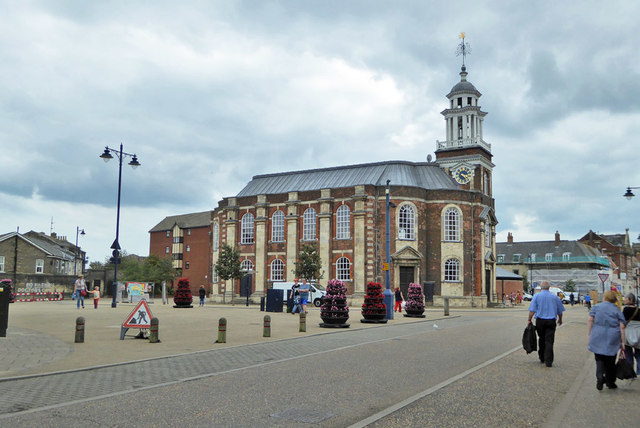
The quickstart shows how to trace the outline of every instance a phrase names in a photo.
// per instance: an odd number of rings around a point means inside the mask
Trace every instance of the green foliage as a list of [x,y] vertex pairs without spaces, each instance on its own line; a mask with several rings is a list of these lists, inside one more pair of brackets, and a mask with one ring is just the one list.
[[219,278],[223,280],[238,279],[242,278],[244,274],[241,270],[240,255],[239,251],[233,248],[227,244],[223,244],[221,248],[218,260],[215,264],[215,268]]
[[133,255],[124,255],[118,269],[119,276],[119,280],[125,281],[148,282],[152,282],[159,285],[164,281],[170,282],[177,275],[172,265],[172,261],[168,258],[161,258],[156,255],[152,255],[148,257],[144,258]]
[[96,261],[94,261],[89,264],[89,268],[93,270],[99,270],[104,269],[105,265],[106,264]]
[[527,293],[528,292],[530,288],[528,280],[526,276],[523,276],[523,292]]
[[573,279],[569,279],[565,282],[564,287],[564,291],[569,292],[574,292],[576,291],[575,288],[576,285],[574,280]]
[[323,273],[320,272],[321,266],[321,259],[318,251],[315,245],[310,244],[304,246],[298,256],[298,260],[295,264],[295,268],[294,272],[297,277],[301,278],[305,278],[309,280],[318,280],[323,277]]

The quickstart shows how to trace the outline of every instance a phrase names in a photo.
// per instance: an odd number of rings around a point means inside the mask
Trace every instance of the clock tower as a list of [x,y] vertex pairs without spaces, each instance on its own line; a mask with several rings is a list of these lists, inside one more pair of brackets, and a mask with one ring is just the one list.
[[441,112],[445,119],[446,125],[446,141],[437,141],[436,162],[450,174],[464,189],[480,191],[491,197],[492,193],[492,170],[495,165],[492,162],[491,145],[483,141],[483,120],[487,113],[482,111],[478,101],[482,94],[467,79],[467,73],[464,59],[469,50],[468,44],[464,42],[464,32],[461,36],[462,42],[457,49],[463,56],[463,63],[460,74],[461,81],[455,85],[447,95],[449,102],[449,107]]

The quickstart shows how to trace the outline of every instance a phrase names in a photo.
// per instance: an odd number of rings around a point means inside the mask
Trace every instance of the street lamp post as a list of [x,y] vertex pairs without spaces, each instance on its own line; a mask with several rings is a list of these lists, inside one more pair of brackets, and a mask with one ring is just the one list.
[[113,254],[114,270],[113,293],[112,308],[117,308],[117,294],[118,290],[117,283],[117,269],[119,261],[120,252],[119,237],[120,204],[121,194],[121,183],[123,158],[127,156],[133,157],[132,159],[128,164],[134,169],[140,166],[136,155],[123,152],[123,145],[119,144],[121,149],[117,150],[106,147],[101,157],[106,163],[113,158],[111,152],[115,154],[119,161],[118,189],[117,198],[116,238],[110,248],[113,249],[112,256]]
[[[74,280],[77,279],[77,261],[79,250],[78,245],[78,241],[79,235],[85,236],[85,232],[84,229],[80,229],[78,225],[77,227],[76,237],[75,244],[75,248],[74,269]],[[84,266],[84,256],[83,258],[83,268]]]
[[384,298],[384,302],[386,306],[386,319],[390,320],[394,319],[393,302],[393,294],[390,289],[390,180],[386,180],[385,196],[386,216],[385,235],[386,239],[385,244],[386,256],[385,263],[386,261],[385,272],[386,272],[385,283],[386,287],[383,293]]

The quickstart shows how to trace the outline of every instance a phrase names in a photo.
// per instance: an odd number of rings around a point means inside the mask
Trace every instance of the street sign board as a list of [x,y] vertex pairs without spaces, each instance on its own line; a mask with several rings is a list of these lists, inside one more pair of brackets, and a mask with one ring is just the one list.
[[603,273],[599,273],[598,276],[604,285],[609,276],[609,274]]
[[144,328],[149,329],[152,315],[146,300],[140,300],[140,301],[129,315],[121,327],[126,328],[138,328],[142,329]]

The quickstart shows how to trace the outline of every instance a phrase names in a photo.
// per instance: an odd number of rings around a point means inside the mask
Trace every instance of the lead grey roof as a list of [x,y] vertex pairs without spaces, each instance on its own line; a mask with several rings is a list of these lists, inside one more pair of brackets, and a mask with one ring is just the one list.
[[203,212],[179,215],[165,217],[162,221],[152,228],[149,232],[154,232],[171,230],[176,224],[182,229],[186,228],[207,227],[211,224],[211,211]]
[[48,256],[65,260],[73,260],[74,256],[73,252],[66,250],[60,245],[34,235],[38,235],[37,232],[30,231],[29,234],[19,234],[16,232],[0,235],[0,241],[4,241],[6,239],[17,236],[27,242],[45,252]]
[[561,240],[558,246],[555,245],[555,241],[542,241],[520,242],[507,243],[505,242],[496,243],[496,255],[504,255],[504,264],[511,264],[514,254],[521,254],[521,263],[526,263],[531,254],[536,254],[536,261],[544,261],[546,253],[552,253],[554,260],[561,260],[564,253],[569,252],[573,261],[584,260],[605,265],[609,265],[605,257],[596,249],[577,241]]
[[524,278],[523,277],[519,275],[499,267],[496,267],[496,279],[506,279],[521,280]]
[[357,185],[364,185],[385,186],[388,179],[391,186],[404,186],[428,189],[445,189],[454,190],[459,188],[453,179],[441,168],[435,163],[416,163],[405,161],[386,161],[384,162],[352,165],[254,176],[250,182],[238,193],[237,197],[285,193],[293,191],[303,191],[350,187]]

